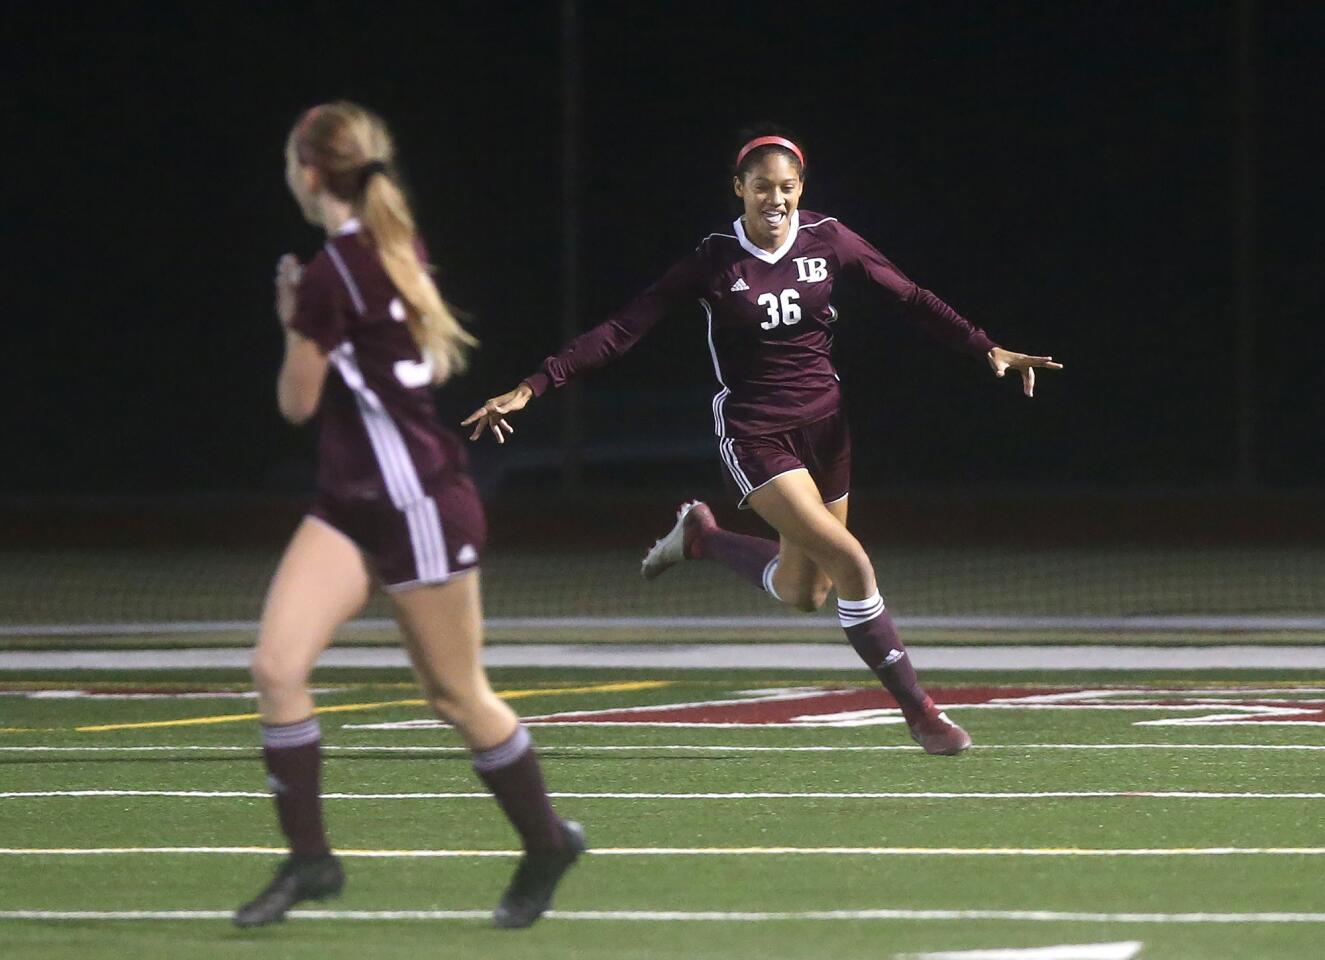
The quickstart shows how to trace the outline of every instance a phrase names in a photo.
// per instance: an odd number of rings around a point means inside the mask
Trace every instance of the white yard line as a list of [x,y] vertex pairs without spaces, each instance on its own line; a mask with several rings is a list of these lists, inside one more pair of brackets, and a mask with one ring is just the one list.
[[[872,909],[852,910],[764,912],[611,910],[595,911],[551,911],[545,916],[553,920],[639,922],[702,922],[851,921],[904,920],[933,921],[988,920],[992,921],[1152,924],[1325,924],[1325,913],[1272,912],[1220,913],[1140,913],[1076,912],[1039,910]],[[227,910],[95,911],[0,910],[0,920],[146,921],[228,920],[233,913]],[[490,910],[404,910],[384,911],[292,910],[288,915],[291,919],[353,921],[398,921],[487,920],[492,916]]]
[[[745,753],[916,752],[919,748],[912,745],[813,745],[791,746],[651,744],[625,745],[604,745],[550,744],[540,741],[539,750],[545,752],[640,752],[659,751]],[[1325,744],[1204,744],[1182,743],[1101,743],[1095,744],[1063,743],[1059,744],[1030,743],[1026,744],[974,744],[973,751],[1025,751],[1048,750],[1087,751],[1103,750],[1254,751],[1325,751]],[[0,746],[0,753],[124,753],[147,752],[232,752],[256,755],[260,753],[260,744],[247,745],[176,745],[76,746]],[[408,746],[396,745],[322,745],[323,752],[381,752],[430,753],[446,755],[467,755],[471,752],[466,747],[429,745]]]
[[1125,942],[1065,945],[1036,948],[1004,948],[946,951],[917,954],[897,954],[895,960],[1133,960],[1145,946],[1140,940]]
[[[1279,646],[1238,645],[1161,647],[1146,645],[945,646],[917,644],[910,649],[917,668],[932,670],[1112,670],[1123,671],[1235,669],[1325,669],[1325,645]],[[652,669],[775,669],[858,672],[863,669],[853,650],[843,643],[622,644],[495,644],[484,649],[487,666]],[[169,650],[0,651],[0,671],[49,670],[151,670],[193,668],[247,669],[251,653],[245,648],[198,648]],[[396,647],[341,647],[328,650],[318,662],[324,667],[407,668],[406,652]]]
[[[1047,857],[1052,858],[1097,857],[1109,858],[1136,857],[1325,856],[1325,847],[1063,848],[1049,847],[1018,848],[1014,847],[812,847],[769,846],[765,847],[646,847],[592,848],[587,853],[593,856],[646,857],[692,856],[699,857],[792,856],[937,857]],[[72,857],[118,855],[243,855],[286,856],[289,851],[279,847],[235,846],[180,847],[22,848],[0,848],[0,856]],[[512,858],[522,855],[518,850],[472,849],[336,849],[336,854],[343,858],[386,859],[427,859]]]
[[[1325,631],[1325,617],[1311,616],[1239,615],[1059,616],[987,615],[899,616],[896,623],[903,629],[985,630],[1077,630],[1095,632],[1246,632]],[[759,631],[788,630],[798,634],[821,628],[826,636],[837,637],[837,619],[825,616],[815,619],[757,616],[597,616],[593,617],[489,617],[484,622],[488,629],[520,630],[535,633],[542,630],[684,630],[739,629]],[[14,624],[0,625],[0,637],[150,636],[154,635],[216,633],[255,634],[260,624],[252,620],[168,621]],[[393,630],[398,625],[388,618],[363,618],[347,625],[349,629]]]
[[[657,800],[681,801],[708,800],[878,800],[889,799],[986,800],[1081,799],[1268,800],[1325,800],[1325,792],[1273,792],[1100,790],[1096,791],[881,791],[859,792],[797,791],[708,792],[585,792],[553,791],[547,795],[555,799]],[[110,789],[0,791],[0,799],[103,798],[199,798],[203,799],[268,798],[271,794],[265,791]],[[322,799],[372,801],[475,799],[489,800],[492,794],[485,791],[454,791],[450,792],[392,792],[371,793],[331,792],[322,794]]]

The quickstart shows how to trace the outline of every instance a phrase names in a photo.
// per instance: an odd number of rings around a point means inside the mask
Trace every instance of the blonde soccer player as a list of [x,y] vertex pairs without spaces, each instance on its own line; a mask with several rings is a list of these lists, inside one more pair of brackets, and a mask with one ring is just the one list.
[[381,119],[357,104],[338,102],[313,107],[300,117],[286,141],[286,181],[306,220],[326,231],[326,246],[304,266],[291,254],[280,259],[276,280],[276,307],[286,344],[276,392],[281,415],[294,424],[318,421],[316,498],[285,551],[267,595],[252,667],[260,705],[263,754],[280,824],[291,851],[267,886],[233,915],[237,926],[252,927],[279,921],[296,902],[338,896],[345,874],[326,837],[320,799],[321,733],[307,681],[338,627],[357,614],[375,588],[386,591],[429,706],[455,727],[472,752],[473,766],[521,838],[524,854],[493,916],[498,927],[527,927],[547,909],[558,881],[586,847],[582,828],[554,812],[530,736],[510,707],[492,691],[481,661],[482,629],[479,564],[487,527],[460,438],[440,424],[431,389],[464,369],[466,353],[476,342],[458,323],[431,280],[409,205],[395,177],[393,141]]

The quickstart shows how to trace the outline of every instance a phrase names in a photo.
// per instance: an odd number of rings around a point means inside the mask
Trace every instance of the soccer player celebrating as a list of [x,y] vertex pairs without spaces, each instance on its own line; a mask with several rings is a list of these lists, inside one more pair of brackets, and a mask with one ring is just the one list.
[[802,611],[817,611],[835,586],[840,623],[855,650],[897,701],[914,739],[930,754],[958,754],[971,744],[970,736],[938,710],[922,688],[880,593],[869,556],[846,526],[849,486],[850,440],[830,351],[836,311],[829,301],[839,274],[861,274],[900,306],[905,315],[941,343],[986,361],[997,377],[1016,369],[1028,397],[1033,395],[1036,367],[1061,369],[1050,357],[1029,356],[1003,349],[934,294],[917,286],[871,245],[834,218],[800,209],[806,163],[803,151],[787,132],[772,127],[747,131],[735,156],[733,188],[744,210],[727,231],[713,234],[616,315],[576,338],[511,391],[489,400],[462,423],[473,426],[472,441],[489,429],[500,443],[511,430],[506,418],[552,387],[619,357],[679,304],[697,299],[707,317],[708,343],[719,389],[712,401],[713,422],[725,478],[742,508],[751,507],[780,535],[780,543],[720,529],[707,504],[683,503],[674,526],[643,559],[642,575],[652,579],[682,560],[711,559],[726,566],[774,598]]
[[317,495],[314,505],[293,536],[268,590],[252,666],[261,712],[263,753],[280,825],[292,850],[267,888],[233,915],[237,926],[253,927],[281,920],[294,903],[338,896],[345,876],[325,837],[320,800],[320,731],[307,681],[338,627],[361,610],[375,584],[387,591],[429,705],[456,728],[473,754],[473,766],[521,837],[525,853],[493,917],[498,927],[528,927],[548,908],[556,884],[586,846],[580,825],[560,819],[551,805],[530,736],[509,706],[492,691],[481,662],[482,626],[478,563],[487,528],[460,438],[439,423],[430,390],[464,368],[466,350],[477,343],[454,318],[427,272],[409,206],[393,174],[394,145],[381,119],[356,104],[340,102],[313,107],[298,120],[286,143],[286,182],[306,218],[327,232],[326,247],[304,267],[290,254],[277,264],[276,310],[285,335],[285,355],[277,386],[279,412],[294,425],[319,417]]

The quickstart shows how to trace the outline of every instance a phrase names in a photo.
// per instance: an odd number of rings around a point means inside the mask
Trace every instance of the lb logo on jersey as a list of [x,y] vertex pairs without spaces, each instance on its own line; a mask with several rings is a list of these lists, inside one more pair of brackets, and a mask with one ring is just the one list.
[[816,283],[827,279],[826,258],[796,257],[794,261],[798,272],[798,281],[806,283]]

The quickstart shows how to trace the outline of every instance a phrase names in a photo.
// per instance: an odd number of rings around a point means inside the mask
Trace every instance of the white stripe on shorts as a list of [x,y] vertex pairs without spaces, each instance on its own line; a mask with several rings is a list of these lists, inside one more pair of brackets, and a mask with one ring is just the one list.
[[743,495],[747,495],[753,490],[754,486],[741,468],[734,452],[734,441],[730,438],[720,440],[719,446],[722,457]]
[[[449,578],[450,571],[441,521],[435,500],[425,495],[418,473],[402,433],[378,395],[368,385],[358,362],[353,344],[347,340],[330,353],[330,357],[344,381],[354,394],[359,412],[393,506],[403,513],[415,562],[416,581],[425,583]],[[366,312],[366,304],[349,270],[334,245],[328,244],[325,248],[348,290],[356,309],[361,316]]]

